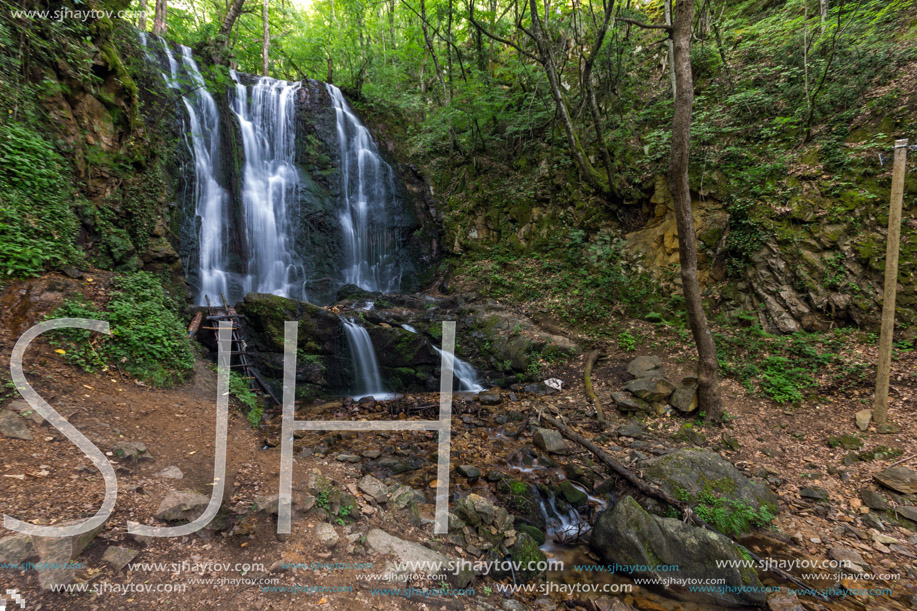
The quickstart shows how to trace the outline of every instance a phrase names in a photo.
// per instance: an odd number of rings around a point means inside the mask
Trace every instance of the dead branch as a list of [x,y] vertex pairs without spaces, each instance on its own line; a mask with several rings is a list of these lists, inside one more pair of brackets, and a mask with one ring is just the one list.
[[584,375],[585,390],[587,396],[593,404],[596,410],[598,422],[605,423],[606,419],[602,406],[594,390],[592,382],[592,371],[593,367],[597,361],[602,355],[599,351],[595,350],[587,354]]
[[[574,431],[555,418],[542,413],[542,418],[557,429],[565,437],[581,445],[587,449],[613,471],[624,478],[642,493],[647,496],[660,500],[679,510],[689,519],[699,526],[726,538],[740,546],[733,538],[721,532],[697,516],[688,505],[675,499],[659,488],[649,484],[643,480],[589,440]],[[802,589],[823,600],[830,600],[826,596],[815,593],[816,589],[800,579],[781,569],[774,567],[768,570]],[[753,560],[763,563],[763,559],[747,549],[745,550]]]

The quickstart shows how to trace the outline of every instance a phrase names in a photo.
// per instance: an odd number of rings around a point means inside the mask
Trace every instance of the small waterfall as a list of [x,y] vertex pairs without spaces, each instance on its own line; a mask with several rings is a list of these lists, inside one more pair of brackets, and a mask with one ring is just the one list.
[[[204,305],[206,296],[217,299],[219,295],[229,293],[229,275],[225,270],[226,246],[228,239],[225,222],[227,216],[229,196],[216,179],[216,168],[220,149],[219,132],[219,116],[216,102],[205,86],[204,80],[188,47],[181,46],[182,65],[194,89],[181,96],[189,116],[191,144],[195,168],[195,191],[196,213],[201,221],[199,237],[199,264],[200,288],[197,298],[198,305]],[[180,89],[179,64],[163,39],[163,46],[169,61],[170,73],[167,83],[174,89]]]
[[[481,392],[487,390],[479,383],[476,369],[470,364],[454,355],[454,366],[453,366],[455,378],[459,380],[459,387],[457,390],[463,392]],[[432,347],[442,357],[442,350],[435,346]]]
[[232,101],[232,109],[240,124],[244,154],[242,201],[247,249],[248,272],[243,284],[243,293],[252,292],[268,293],[305,300],[305,269],[295,258],[292,236],[298,181],[298,171],[294,163],[295,147],[295,97],[302,84],[261,77],[250,87],[241,83],[236,73],[231,70],[231,76],[236,82],[235,95]]
[[369,131],[352,111],[338,88],[334,85],[326,84],[336,112],[336,124],[340,146],[343,200],[340,220],[348,259],[343,270],[343,281],[370,291],[393,292],[400,288],[401,271],[392,242],[385,206],[394,195],[394,177],[392,169],[381,157]]
[[342,320],[355,374],[355,385],[357,392],[353,395],[357,398],[372,396],[376,399],[390,399],[393,395],[385,390],[380,373],[374,349],[368,331],[351,319],[340,319]]

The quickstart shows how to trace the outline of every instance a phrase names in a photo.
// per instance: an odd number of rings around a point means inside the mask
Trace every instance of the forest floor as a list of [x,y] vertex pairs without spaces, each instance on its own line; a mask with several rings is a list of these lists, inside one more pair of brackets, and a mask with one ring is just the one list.
[[[23,592],[27,609],[208,608],[253,609],[323,608],[332,609],[562,609],[568,596],[515,595],[516,607],[478,582],[474,597],[404,597],[372,594],[379,583],[358,578],[359,573],[382,573],[386,558],[362,546],[364,534],[376,527],[400,538],[433,545],[451,557],[474,559],[468,551],[433,535],[433,488],[436,479],[435,434],[427,432],[307,433],[297,440],[294,464],[294,499],[307,492],[307,482],[315,471],[357,498],[357,511],[332,523],[341,540],[332,550],[315,534],[319,518],[294,512],[292,535],[277,536],[275,516],[252,510],[257,497],[277,491],[280,466],[280,417],[270,411],[259,429],[252,429],[239,409],[231,409],[225,506],[234,520],[233,528],[176,538],[142,539],[126,533],[127,520],[159,525],[152,517],[168,492],[189,489],[207,494],[213,478],[216,378],[213,367],[199,356],[191,381],[173,389],[151,389],[115,371],[87,373],[64,361],[42,337],[25,354],[25,374],[37,392],[104,452],[115,465],[120,488],[116,507],[101,533],[78,558],[74,584],[87,586],[88,592],[56,593],[41,589],[37,570],[0,569],[0,588]],[[892,588],[892,596],[853,596],[824,603],[808,596],[799,599],[805,609],[909,609],[917,593],[917,524],[883,515],[884,532],[871,526],[859,491],[876,487],[871,476],[893,462],[917,454],[917,387],[913,384],[917,353],[904,351],[894,363],[891,419],[901,427],[897,433],[858,432],[853,416],[872,395],[868,388],[836,390],[788,408],[751,393],[732,378],[722,384],[731,421],[722,428],[707,426],[692,417],[647,416],[639,439],[614,432],[629,419],[616,412],[608,396],[627,380],[626,363],[638,354],[654,354],[662,359],[670,380],[689,375],[690,345],[653,338],[668,331],[641,321],[626,321],[626,328],[647,341],[638,346],[601,345],[608,354],[592,375],[611,422],[600,426],[583,392],[583,356],[542,368],[542,374],[564,380],[563,391],[548,397],[505,392],[500,406],[484,406],[469,397],[456,397],[453,424],[452,465],[473,464],[483,471],[521,469],[515,458],[524,448],[532,449],[531,432],[519,426],[542,413],[558,416],[628,465],[641,448],[697,446],[720,453],[749,476],[765,476],[780,499],[781,511],[772,524],[744,541],[749,548],[765,556],[825,560],[834,545],[858,551],[874,573],[890,577],[867,586]],[[29,440],[3,438],[0,462],[0,511],[27,521],[50,524],[87,517],[99,509],[104,493],[103,479],[82,453],[48,424],[28,420]],[[0,367],[8,372],[10,354],[18,336],[57,306],[63,293],[76,290],[97,299],[102,283],[53,275],[5,285],[0,297]],[[342,462],[339,455],[362,457],[373,450],[418,462],[419,466],[396,477],[430,500],[420,505],[417,523],[368,500],[355,485],[372,467],[367,460]],[[347,400],[298,407],[298,419],[360,417],[378,419],[430,417],[436,413],[411,408],[436,403],[436,395],[415,395],[390,403],[351,405]],[[637,586],[617,602],[643,611],[712,609]],[[829,446],[828,437],[856,434],[865,453],[880,446],[897,448],[895,457],[844,463],[849,450]],[[579,464],[597,483],[608,476],[584,449],[569,443],[567,461]],[[111,545],[135,550],[134,563],[165,563],[158,566],[115,568],[102,557]],[[286,569],[282,563],[331,563],[373,563],[370,569]],[[136,462],[118,455],[117,444],[143,442],[148,454]],[[451,492],[489,493],[483,478],[473,485],[453,474]],[[261,586],[351,588],[342,592],[265,592]],[[824,502],[802,498],[800,489],[821,486],[829,496]],[[233,569],[195,572],[180,564],[224,563]],[[566,583],[609,578],[567,573],[548,576]],[[156,475],[169,466],[182,470],[181,481]],[[874,361],[874,345],[856,345],[864,359]],[[6,388],[0,409],[19,398]],[[594,345],[596,340],[566,330],[576,341]],[[723,432],[737,440],[736,450],[723,445]],[[815,587],[832,587],[836,579],[812,580]],[[787,585],[762,572],[764,585]],[[152,587],[152,592],[125,591],[125,585]],[[587,608],[615,608],[607,598]],[[580,562],[597,561],[581,551]],[[415,583],[415,587],[440,587],[435,583]],[[240,583],[242,576],[263,583]],[[688,421],[694,434],[683,435]]]

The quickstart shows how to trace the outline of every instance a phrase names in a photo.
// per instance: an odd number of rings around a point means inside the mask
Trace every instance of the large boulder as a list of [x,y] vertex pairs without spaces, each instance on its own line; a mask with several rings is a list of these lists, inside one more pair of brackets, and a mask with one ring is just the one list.
[[[425,562],[429,573],[444,573],[449,571],[449,579],[456,588],[465,588],[475,578],[475,573],[470,569],[453,562],[450,558],[441,553],[416,543],[400,539],[380,529],[372,529],[366,533],[365,543],[374,553],[392,556],[397,562],[411,566],[419,566]],[[394,566],[389,566],[386,572],[395,573]],[[455,568],[462,569],[455,572]],[[409,568],[408,572],[414,570]]]
[[902,466],[895,466],[878,473],[873,478],[884,486],[902,494],[912,494],[917,493],[917,472],[906,467]]
[[702,528],[692,526],[677,519],[654,516],[645,511],[632,497],[626,497],[611,509],[602,513],[598,518],[591,537],[590,546],[608,564],[639,566],[632,574],[638,577],[663,579],[671,574],[652,570],[652,566],[675,565],[679,567],[677,575],[679,579],[724,579],[725,591],[703,593],[691,592],[684,586],[669,586],[669,592],[687,598],[713,604],[762,606],[765,602],[765,595],[761,590],[762,585],[754,568],[725,567],[717,566],[718,562],[741,562],[748,559],[747,552],[727,538]]
[[703,493],[744,503],[758,512],[764,506],[772,515],[778,512],[778,499],[766,485],[747,478],[727,460],[718,454],[709,451],[685,448],[657,458],[646,461],[640,464],[646,478],[675,498],[686,499],[689,504],[696,506]]
[[650,376],[636,378],[626,383],[623,388],[642,400],[652,403],[656,403],[666,401],[676,388],[666,378]]

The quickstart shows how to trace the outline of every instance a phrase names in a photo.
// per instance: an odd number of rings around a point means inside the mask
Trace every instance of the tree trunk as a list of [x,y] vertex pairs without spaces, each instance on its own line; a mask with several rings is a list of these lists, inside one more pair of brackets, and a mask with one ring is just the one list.
[[225,44],[228,45],[228,43],[232,29],[236,20],[241,12],[244,0],[233,0],[219,29],[218,34],[220,36],[225,40]]
[[819,0],[820,10],[820,25],[821,35],[824,35],[825,29],[828,13],[828,0]]
[[716,347],[703,308],[697,270],[697,248],[695,230],[691,206],[688,169],[693,97],[693,79],[690,56],[694,6],[694,0],[677,0],[672,34],[676,82],[669,177],[670,189],[675,208],[682,282],[689,322],[698,352],[698,392],[699,408],[706,411],[706,421],[721,423],[723,409],[718,383]]
[[548,79],[549,87],[566,134],[570,153],[587,183],[594,189],[604,194],[609,193],[608,185],[603,184],[585,154],[568,109],[561,88],[560,78],[556,70],[548,39],[543,29],[538,10],[538,0],[529,0],[532,23],[532,34]]
[[[669,74],[672,94],[674,99],[676,92],[676,80],[674,62],[674,53],[672,36],[671,36],[666,40],[667,50],[667,62],[669,65]],[[664,8],[666,25],[672,26],[672,0],[665,0]]]
[[443,93],[443,102],[445,106],[449,106],[449,96],[445,81],[435,51],[433,44],[428,32],[425,7],[425,0],[420,0],[421,20],[421,26],[425,43],[433,62],[436,76],[441,85]]
[[167,29],[167,0],[156,0],[154,12],[154,19],[152,33],[158,36],[165,36]]
[[262,53],[262,76],[268,76],[268,65],[270,40],[269,17],[269,0],[263,0],[262,7],[263,36]]
[[605,0],[606,4],[603,21],[596,34],[595,41],[589,54],[585,59],[582,77],[586,100],[588,104],[594,127],[601,156],[605,167],[609,192],[615,193],[615,179],[611,154],[605,142],[600,115],[591,76],[593,67],[604,41],[613,11],[614,0]]

